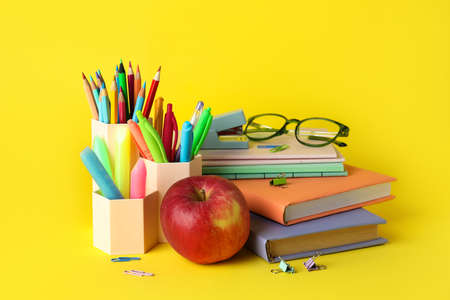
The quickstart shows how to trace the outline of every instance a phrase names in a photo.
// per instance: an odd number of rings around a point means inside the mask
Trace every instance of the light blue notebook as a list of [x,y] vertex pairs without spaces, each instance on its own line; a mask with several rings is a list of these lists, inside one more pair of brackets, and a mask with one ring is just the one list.
[[[250,235],[246,245],[253,252],[264,259],[269,262],[275,262],[279,261],[279,256],[286,260],[290,260],[304,257],[313,256],[317,251],[321,254],[327,254],[384,244],[387,240],[377,235],[377,225],[386,223],[386,221],[362,208],[357,209],[287,226],[285,226],[253,213],[251,215]],[[324,245],[329,244],[328,247],[315,248],[312,244],[319,245]],[[319,235],[325,232],[329,232],[327,236]],[[298,251],[294,249],[302,249],[304,250]],[[301,239],[306,236],[309,238]]]

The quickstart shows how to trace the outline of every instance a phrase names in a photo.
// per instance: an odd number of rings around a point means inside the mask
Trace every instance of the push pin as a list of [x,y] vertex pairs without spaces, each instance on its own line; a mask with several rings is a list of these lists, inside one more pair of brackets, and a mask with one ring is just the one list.
[[326,268],[326,266],[324,265],[319,265],[315,263],[315,261],[320,255],[321,254],[316,254],[316,255],[310,258],[305,262],[304,263],[305,268],[310,272],[311,271],[321,270],[325,270]]
[[279,187],[286,188],[287,180],[284,174],[280,174],[279,176],[275,178],[270,181],[270,185],[276,186]]
[[291,274],[295,273],[295,269],[290,265],[287,263],[280,257],[280,260],[279,269],[271,269],[271,272],[275,274],[277,274],[281,272],[289,273]]
[[148,273],[143,271],[133,270],[125,270],[124,273],[137,276],[141,277],[146,276],[154,276],[154,274],[152,273]]

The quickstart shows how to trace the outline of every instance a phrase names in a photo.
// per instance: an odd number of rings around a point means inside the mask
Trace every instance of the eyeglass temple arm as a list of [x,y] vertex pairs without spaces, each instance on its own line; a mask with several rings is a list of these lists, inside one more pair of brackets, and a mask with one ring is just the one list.
[[[329,141],[332,139],[330,138],[319,136],[309,136],[308,139],[312,140]],[[333,140],[333,143],[340,147],[344,147],[348,145],[346,143],[335,140],[334,142]]]

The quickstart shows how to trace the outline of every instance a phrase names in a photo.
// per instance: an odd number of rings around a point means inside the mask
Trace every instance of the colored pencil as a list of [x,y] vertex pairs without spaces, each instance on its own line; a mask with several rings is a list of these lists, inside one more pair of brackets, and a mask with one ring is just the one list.
[[[138,94],[140,92],[141,88],[141,76],[140,72],[139,65],[137,65],[136,70],[136,72],[134,82],[134,105],[136,105]],[[145,93],[144,95],[144,100],[145,98]]]
[[127,78],[128,80],[128,96],[129,102],[128,100],[129,107],[130,117],[131,115],[131,114],[134,110],[135,103],[134,90],[134,75],[131,63],[131,61],[130,60],[129,65]]
[[118,94],[116,82],[114,77],[111,85],[111,99],[110,97],[111,105],[111,110],[110,123],[113,124],[119,123],[118,122]]
[[104,115],[103,120],[103,122],[109,124],[110,122],[110,103],[106,88],[105,84],[103,81],[101,88],[100,94],[99,96],[101,100],[102,104],[102,111]]
[[159,84],[160,78],[160,73],[161,67],[159,67],[153,79],[151,86],[149,90],[148,96],[144,106],[143,115],[147,118],[149,117],[150,113],[153,103],[156,93],[157,88]]
[[141,89],[138,95],[138,97],[134,110],[132,119],[134,122],[138,122],[137,115],[137,111],[142,111],[143,104],[144,100],[146,84],[146,82],[144,82],[144,86]]
[[119,85],[122,89],[123,94],[125,103],[126,105],[126,118],[129,119],[130,112],[129,111],[129,107],[127,91],[126,75],[125,70],[123,64],[123,63],[121,60],[119,67],[118,73]]
[[126,105],[125,101],[122,87],[119,88],[118,104],[119,118],[119,122],[117,123],[126,123]]
[[94,98],[98,109],[99,115],[100,117],[100,111],[99,94],[99,90],[95,82],[91,75],[90,77],[90,83]]
[[156,99],[154,114],[154,120],[153,125],[155,129],[158,133],[160,137],[162,137],[163,127],[163,119],[164,115],[163,108],[163,103],[164,99],[161,97],[160,97]]
[[92,91],[88,81],[84,73],[82,73],[83,83],[83,87],[85,91],[86,96],[89,104],[92,115],[92,117],[96,120],[98,120],[98,111]]
[[99,89],[101,88],[102,84],[102,82],[100,74],[97,72],[95,72],[97,81],[97,85]]

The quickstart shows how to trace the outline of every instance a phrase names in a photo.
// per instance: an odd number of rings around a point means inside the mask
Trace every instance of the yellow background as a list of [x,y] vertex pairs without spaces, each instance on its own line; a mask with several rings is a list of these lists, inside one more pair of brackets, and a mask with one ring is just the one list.
[[[75,1],[37,1],[33,2],[7,1],[0,10],[2,71],[1,75],[1,183],[0,228],[1,292],[5,299],[152,299],[172,298],[269,299],[364,298],[369,299],[420,298],[449,299],[449,116],[449,1],[439,1],[326,1],[162,1]],[[294,275],[274,275],[268,271],[274,267],[245,250],[227,262],[208,266],[195,265],[179,256],[167,245],[161,245],[143,256],[143,261],[128,264],[110,263],[107,255],[92,247],[90,190],[91,180],[79,157],[80,151],[90,143],[90,111],[81,85],[81,71],[91,75],[100,67],[109,86],[114,67],[121,58],[140,64],[143,77],[148,81],[162,64],[161,82],[158,94],[173,102],[179,123],[188,118],[197,100],[204,99],[216,114],[243,107],[247,116],[265,112],[277,112],[298,118],[321,116],[339,120],[350,127],[349,147],[343,151],[348,163],[398,177],[392,188],[397,199],[369,208],[389,221],[381,229],[381,235],[391,241],[384,246],[320,257],[320,262],[329,266],[327,271],[308,273],[302,268],[302,259],[291,262],[300,272]],[[142,279],[122,274],[124,268],[134,268],[156,273],[156,277]]]

